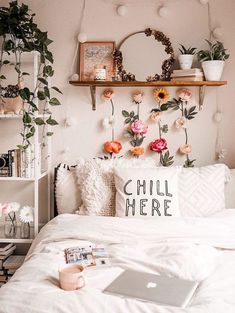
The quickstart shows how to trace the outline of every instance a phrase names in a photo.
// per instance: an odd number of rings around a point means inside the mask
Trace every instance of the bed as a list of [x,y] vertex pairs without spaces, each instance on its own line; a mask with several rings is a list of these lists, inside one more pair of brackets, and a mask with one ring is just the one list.
[[[74,312],[95,313],[118,313],[122,312],[135,313],[184,313],[210,313],[235,312],[235,209],[222,209],[210,216],[194,217],[163,217],[159,219],[145,218],[129,218],[100,216],[96,215],[86,216],[65,213],[59,215],[50,221],[41,231],[33,243],[23,265],[0,291],[0,313],[28,312],[33,313],[70,313]],[[161,273],[186,279],[200,281],[199,286],[189,306],[185,309],[142,302],[134,299],[125,299],[117,296],[104,294],[103,289],[126,268],[149,272],[157,274]],[[65,264],[64,249],[69,247],[86,245],[90,243],[105,245],[110,257],[111,266],[86,269],[86,286],[78,291],[64,291],[59,288],[58,275],[58,268]],[[230,183],[228,193],[232,193],[233,187]]]

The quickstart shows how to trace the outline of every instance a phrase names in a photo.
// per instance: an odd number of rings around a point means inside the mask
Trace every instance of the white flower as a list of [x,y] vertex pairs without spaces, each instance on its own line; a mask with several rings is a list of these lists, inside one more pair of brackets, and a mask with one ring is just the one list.
[[34,209],[32,207],[28,206],[25,206],[21,208],[19,216],[21,222],[26,223],[28,223],[33,222],[34,218]]
[[103,129],[108,129],[113,128],[115,124],[115,120],[114,116],[109,116],[111,117],[107,117],[102,120],[102,126],[105,128]]
[[177,129],[186,128],[187,128],[187,119],[184,117],[180,117],[182,118],[178,118],[175,122],[175,125]]
[[20,207],[20,204],[16,202],[12,202],[10,203],[6,203],[2,205],[1,206],[1,210],[4,215],[6,215],[12,212],[16,212],[19,211]]

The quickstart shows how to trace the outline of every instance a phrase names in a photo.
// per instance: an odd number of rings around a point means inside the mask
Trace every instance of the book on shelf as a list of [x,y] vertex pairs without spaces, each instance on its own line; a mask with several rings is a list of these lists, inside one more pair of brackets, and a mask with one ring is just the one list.
[[170,80],[172,81],[204,81],[204,77],[203,75],[200,75],[196,76],[188,76],[174,77]]
[[[0,253],[0,260],[4,260],[8,258],[6,257],[8,257],[13,254],[13,253],[16,248],[15,244],[14,246],[13,246],[9,249],[6,251]],[[4,268],[4,264],[3,262],[3,266]]]
[[78,246],[65,249],[65,253],[66,263],[69,264],[78,264],[85,267],[94,266],[99,266],[110,265],[110,262],[108,254],[104,247],[105,246],[99,245],[95,246],[91,245],[90,246],[80,247]]
[[[34,145],[31,145],[24,150],[16,149],[10,150],[9,149],[7,153],[1,153],[0,156],[0,177],[13,177],[30,178],[34,178],[35,176],[35,149]],[[38,162],[38,163],[40,167],[41,162]],[[41,172],[39,169],[39,173]]]
[[176,76],[190,76],[203,74],[202,70],[198,68],[190,68],[192,69],[178,70],[173,70],[173,72],[171,76],[173,77]]
[[0,255],[2,251],[3,252],[4,252],[11,248],[13,245],[13,243],[1,243],[0,241]]
[[11,269],[15,269],[15,270],[19,268],[23,263],[25,258],[25,256],[19,255],[12,255],[6,259],[3,264],[3,267],[8,270]]

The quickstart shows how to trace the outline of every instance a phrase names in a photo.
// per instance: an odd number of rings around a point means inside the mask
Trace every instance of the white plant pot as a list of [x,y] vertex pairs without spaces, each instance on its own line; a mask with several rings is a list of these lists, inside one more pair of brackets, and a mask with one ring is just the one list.
[[218,81],[220,80],[222,75],[225,62],[226,61],[222,61],[210,60],[211,61],[206,61],[202,62],[202,66],[205,77],[207,81]]
[[188,54],[181,54],[181,56],[180,54],[178,58],[179,60],[180,68],[184,70],[189,69],[192,67],[193,59],[194,59],[194,55]]

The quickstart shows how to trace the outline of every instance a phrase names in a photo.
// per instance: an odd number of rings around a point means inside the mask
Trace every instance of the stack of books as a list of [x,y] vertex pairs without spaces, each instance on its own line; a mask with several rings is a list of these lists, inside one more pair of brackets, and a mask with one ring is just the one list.
[[7,272],[4,266],[4,264],[8,258],[12,255],[16,247],[13,243],[0,243],[0,287],[7,282],[8,278]]
[[17,269],[23,264],[25,257],[26,256],[18,255],[12,255],[6,259],[3,264],[3,267],[5,271],[7,278],[8,281],[14,274]]
[[0,177],[16,177],[33,178],[34,176],[34,147],[32,146],[27,148],[27,149],[23,151],[19,149],[12,150],[8,150],[8,152],[6,153],[0,153]]
[[191,68],[193,69],[179,70],[174,70],[172,74],[171,75],[171,80],[174,81],[202,81],[204,80],[204,76],[202,70],[198,68]]

